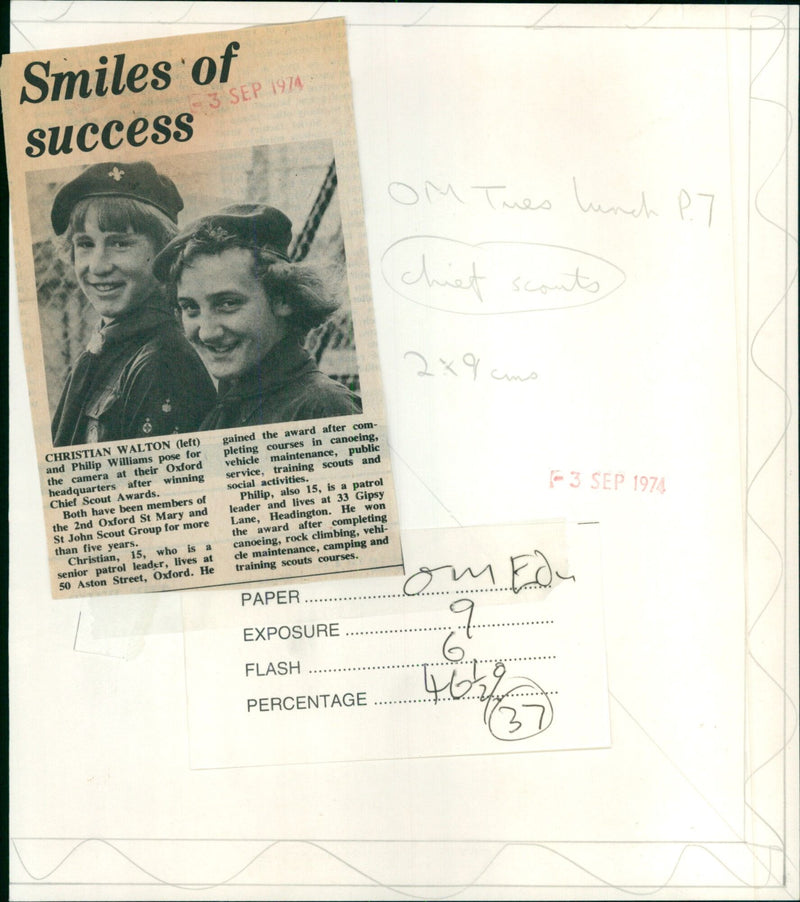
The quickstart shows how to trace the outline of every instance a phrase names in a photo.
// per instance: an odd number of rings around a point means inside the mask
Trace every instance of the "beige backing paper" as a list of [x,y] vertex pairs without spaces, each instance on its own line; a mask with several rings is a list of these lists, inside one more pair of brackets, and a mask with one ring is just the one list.
[[[37,452],[47,440],[43,359],[30,323],[33,221],[16,222],[22,331],[11,292],[11,891],[16,899],[631,899],[789,899],[798,895],[796,414],[797,8],[778,5],[118,3],[19,2],[12,12],[13,48],[27,53],[153,38],[171,60],[213,40],[199,33],[344,15],[366,227],[363,275],[350,274],[351,301],[374,298],[377,346],[358,341],[360,372],[377,360],[386,401],[385,431],[396,487],[399,526],[429,564],[464,563],[468,537],[540,521],[564,523],[598,537],[603,635],[589,634],[592,661],[606,660],[609,744],[501,754],[464,746],[465,731],[485,726],[458,707],[447,753],[439,755],[418,711],[394,734],[336,736],[350,760],[325,760],[326,732],[305,721],[301,763],[285,763],[299,734],[285,733],[272,745],[260,711],[256,734],[243,730],[235,707],[253,699],[293,696],[285,677],[245,677],[240,664],[311,659],[308,642],[293,655],[242,657],[245,641],[225,644],[236,629],[362,620],[359,630],[445,627],[435,594],[393,606],[393,598],[348,603],[351,581],[270,583],[55,600],[49,582]],[[415,663],[431,632],[379,635],[359,662],[318,641],[330,667]],[[302,619],[267,608],[242,622],[241,592],[294,591],[316,599],[324,586],[330,602],[305,605]],[[308,119],[301,140],[334,143],[337,169],[356,186],[354,148]],[[263,142],[233,131],[213,138],[233,154]],[[298,135],[289,124],[255,117],[259,133]],[[519,619],[531,599],[521,592],[503,623]],[[577,633],[572,649],[576,682],[584,676]],[[394,749],[395,759],[365,760],[377,745]],[[378,693],[369,671],[356,671],[362,691]],[[159,150],[166,164],[194,148]],[[39,379],[26,381],[22,346],[33,365]],[[520,638],[500,631],[498,655]],[[466,594],[481,612],[491,593]]]
[[[3,93],[22,332],[47,528],[52,592],[59,597],[104,595],[343,573],[400,566],[401,558],[376,347],[343,21],[329,21],[232,33],[68,50],[56,57],[34,53],[9,56],[3,64]],[[361,396],[364,413],[343,418],[175,435],[144,435],[131,440],[53,448],[49,424],[70,366],[83,349],[80,291],[57,288],[65,279],[49,217],[55,193],[91,164],[109,162],[108,179],[125,179],[125,164],[145,159],[175,182],[184,200],[181,225],[235,203],[259,201],[281,208],[294,222],[294,244],[313,243],[309,258],[332,269],[340,257],[347,266],[332,288],[354,333],[348,363]]]

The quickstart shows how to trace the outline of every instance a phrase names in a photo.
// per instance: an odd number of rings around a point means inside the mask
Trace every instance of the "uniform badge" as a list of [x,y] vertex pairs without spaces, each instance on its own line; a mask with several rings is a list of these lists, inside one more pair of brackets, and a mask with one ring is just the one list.
[[150,418],[146,418],[141,430],[145,435],[150,434],[153,428]]
[[161,411],[168,415],[172,410],[171,400],[168,397],[161,406]]
[[108,173],[108,176],[118,182],[121,180],[125,173],[125,170],[119,168],[115,165]]

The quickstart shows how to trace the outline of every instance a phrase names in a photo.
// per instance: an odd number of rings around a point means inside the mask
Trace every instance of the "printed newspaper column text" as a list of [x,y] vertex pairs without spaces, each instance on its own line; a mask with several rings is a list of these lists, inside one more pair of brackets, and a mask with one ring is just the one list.
[[228,496],[228,511],[235,569],[238,573],[265,571],[288,575],[294,566],[329,565],[337,570],[359,559],[362,550],[389,542],[385,524],[388,520],[383,477],[372,473],[382,463],[383,449],[373,421],[359,422],[333,422],[302,427],[258,427],[247,432],[236,432],[222,438]]
[[47,502],[56,515],[51,528],[51,545],[56,564],[58,590],[77,595],[115,586],[158,583],[160,588],[170,588],[176,581],[196,576],[212,554],[207,543],[208,516],[203,455],[197,438],[167,438],[48,453],[46,467]]

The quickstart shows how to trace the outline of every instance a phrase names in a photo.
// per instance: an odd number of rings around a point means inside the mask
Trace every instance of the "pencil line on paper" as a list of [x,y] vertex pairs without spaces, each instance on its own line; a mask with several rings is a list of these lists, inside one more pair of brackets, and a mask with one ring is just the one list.
[[390,450],[406,467],[409,471],[431,495],[443,509],[456,523],[459,527],[464,526],[459,520],[415,470],[397,450],[393,444],[389,443]]
[[[754,618],[749,617],[746,641],[749,701],[762,684],[766,691],[779,693],[782,704],[782,742],[772,749],[760,750],[761,762],[753,766],[754,753],[748,756],[748,771],[744,782],[746,807],[781,843],[783,879],[785,883],[788,856],[784,838],[786,834],[786,749],[798,731],[798,710],[786,687],[787,594],[786,573],[787,547],[786,501],[787,467],[787,435],[795,414],[786,386],[788,369],[787,340],[788,297],[797,279],[797,265],[790,269],[789,245],[797,246],[797,237],[790,232],[788,215],[789,141],[795,125],[789,106],[788,57],[788,24],[786,19],[758,13],[752,15],[772,23],[763,32],[762,45],[775,38],[774,46],[764,46],[765,59],[752,76],[753,30],[750,39],[749,123],[763,110],[766,137],[776,141],[773,165],[760,157],[752,160],[752,125],[748,127],[748,285],[747,324],[753,314],[759,324],[754,332],[748,329],[747,405],[748,439],[750,407],[770,411],[765,432],[773,431],[772,444],[751,466],[751,455],[746,453],[747,562],[751,568],[756,557],[751,539],[762,536],[774,558],[760,566],[757,582],[751,571],[750,576],[760,595],[760,608]],[[773,302],[769,311],[754,310],[757,297],[750,292],[751,276],[750,248],[752,235],[773,245],[777,239],[783,242],[784,271],[782,289],[768,284],[762,293],[767,304],[774,289]],[[770,663],[756,643],[756,628],[767,630],[765,614],[773,608],[783,585],[783,684],[770,673]],[[764,772],[763,779],[771,779],[766,767],[782,756],[782,772],[783,836],[756,806],[756,798],[762,798],[753,782],[757,774]],[[761,504],[771,498],[770,474],[774,474],[776,456],[783,451],[783,536],[772,536],[776,526]],[[778,54],[783,48],[786,59],[783,97],[777,97],[771,81],[766,81],[778,65]],[[770,336],[779,321],[783,329],[783,371],[770,375],[775,359],[775,339]],[[766,735],[756,722],[760,709],[748,703],[748,727],[752,745],[755,737]],[[769,193],[783,165],[782,191],[783,215],[775,207],[774,191]],[[754,162],[768,166],[767,174],[760,173],[757,190],[751,191]],[[772,133],[773,122],[769,115],[777,108],[782,114],[780,138]],[[772,403],[775,391],[779,394],[781,423]],[[773,567],[772,586],[762,586]],[[768,681],[767,685],[754,682],[759,673]],[[766,381],[762,383],[750,378],[751,370]],[[757,84],[764,75],[764,87]],[[757,216],[750,217],[751,205]]]
[[67,7],[58,15],[53,18],[43,17],[41,21],[48,23],[54,23],[58,22],[67,16],[74,6],[75,4],[75,0],[71,0]]
[[11,27],[17,32],[30,47],[30,48],[34,50],[38,49],[34,44],[27,36],[19,27],[16,23],[11,23]]
[[614,693],[609,690],[609,695],[647,738],[662,754],[687,783],[720,818],[729,828],[734,835],[744,842],[745,840],[736,828],[729,824],[727,820],[717,809],[711,802],[689,778],[657,741],[649,733],[638,720],[625,706]]
[[658,6],[658,7],[648,19],[641,25],[636,27],[643,28],[650,24],[657,15],[661,12],[663,8],[663,4]]
[[533,23],[526,27],[532,28],[536,27],[559,5],[556,3],[551,6],[548,10]]
[[196,5],[196,2],[192,2],[187,10],[183,14],[179,16],[175,19],[169,20],[165,20],[163,19],[159,20],[160,24],[177,24],[183,21],[188,18]]
[[415,26],[433,9],[433,4],[427,8],[422,15],[417,18],[414,22],[410,23],[411,26]]
[[[281,846],[301,845],[313,848],[339,862],[373,886],[384,888],[413,899],[449,899],[472,887],[504,885],[509,884],[481,883],[481,878],[504,854],[513,849],[542,850],[564,861],[602,886],[615,888],[634,896],[645,896],[669,886],[685,855],[691,850],[700,850],[727,871],[738,885],[748,887],[754,885],[744,880],[725,862],[709,848],[697,842],[684,842],[665,880],[655,884],[629,886],[607,880],[597,873],[582,865],[572,857],[545,843],[530,841],[511,841],[494,844],[498,846],[472,878],[461,883],[431,884],[439,888],[453,891],[433,897],[408,891],[417,888],[418,884],[387,883],[371,875],[317,841],[305,840],[275,840],[269,842],[229,877],[212,883],[177,883],[162,879],[138,863],[117,846],[105,839],[94,838],[81,840],[46,874],[37,878],[29,869],[23,860],[16,842],[12,840],[12,846],[25,872],[37,882],[45,881],[84,845],[94,842],[106,846],[160,885],[183,889],[210,889],[227,885],[232,886],[291,885],[304,886],[321,884],[294,884],[290,883],[270,884],[235,882],[236,878],[263,856]],[[339,887],[344,883],[331,884]],[[83,885],[91,884],[84,880]]]

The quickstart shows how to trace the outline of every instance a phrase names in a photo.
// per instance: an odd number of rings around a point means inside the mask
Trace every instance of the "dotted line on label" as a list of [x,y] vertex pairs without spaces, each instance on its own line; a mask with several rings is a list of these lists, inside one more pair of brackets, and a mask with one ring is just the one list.
[[[424,666],[443,666],[461,663],[463,662],[440,661],[436,662],[425,662],[404,664],[386,665],[378,665],[336,668],[318,669],[310,670],[309,673],[316,674],[336,672],[359,671],[385,669],[399,669]],[[469,659],[466,663],[503,663],[514,661],[522,661],[543,660],[556,659],[555,655],[548,656],[534,656],[507,658],[503,658],[502,661],[495,659]]]
[[[343,635],[347,636],[356,636],[397,633],[405,633],[425,631],[434,631],[452,629],[466,629],[467,625],[459,625],[455,626],[444,626],[413,628],[404,628],[381,630],[350,632]],[[530,625],[542,625],[555,623],[552,619],[543,621],[515,621],[503,623],[479,624],[474,624],[469,627],[471,629],[500,627]]]
[[430,591],[424,590],[418,593],[398,593],[378,595],[358,596],[337,596],[329,598],[305,598],[304,603],[317,603],[335,601],[370,600],[400,598],[414,598],[422,596],[445,595],[455,594],[464,596],[484,592],[511,592],[515,594],[528,589],[542,589],[553,588],[553,584],[549,585],[524,585],[515,591],[511,586],[503,587],[439,590]]
[[[507,696],[490,696],[482,698],[479,696],[472,696],[468,694],[457,698],[445,698],[407,699],[380,701],[376,701],[371,704],[376,705],[406,704],[411,703],[439,703],[445,701],[460,701],[469,700],[487,702],[485,701],[502,700]],[[558,694],[558,690],[553,690],[548,692],[543,691],[539,692],[514,693],[514,698],[521,696],[550,696]]]

